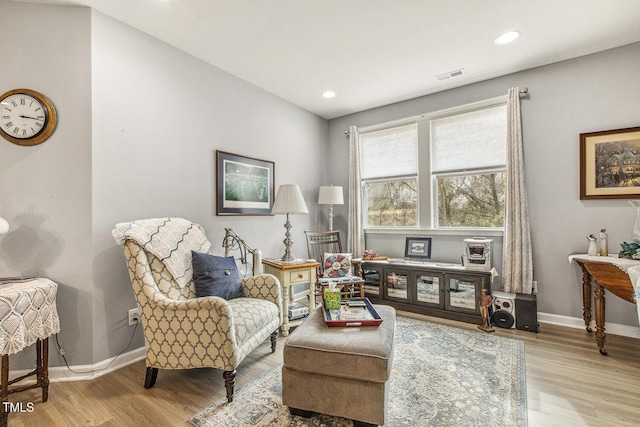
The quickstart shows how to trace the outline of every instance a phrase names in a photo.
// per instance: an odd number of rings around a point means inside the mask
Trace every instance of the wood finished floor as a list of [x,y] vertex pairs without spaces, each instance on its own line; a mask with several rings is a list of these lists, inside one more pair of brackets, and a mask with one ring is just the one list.
[[[606,345],[610,356],[600,356],[593,337],[585,331],[552,325],[542,324],[538,334],[514,330],[496,329],[496,335],[520,339],[525,342],[529,426],[559,427],[574,426],[640,426],[640,339],[608,335]],[[90,381],[51,383],[48,403],[41,403],[39,390],[30,390],[9,396],[12,402],[35,402],[34,412],[28,413],[12,413],[9,418],[9,427],[38,426],[189,426],[188,418],[225,395],[221,371],[206,369],[174,371],[160,371],[156,385],[148,391],[143,388],[145,368],[142,361]],[[271,354],[268,340],[245,360],[237,370],[236,389],[281,361],[284,338],[280,337],[277,352]],[[461,328],[477,330],[475,325],[407,313],[400,314]]]

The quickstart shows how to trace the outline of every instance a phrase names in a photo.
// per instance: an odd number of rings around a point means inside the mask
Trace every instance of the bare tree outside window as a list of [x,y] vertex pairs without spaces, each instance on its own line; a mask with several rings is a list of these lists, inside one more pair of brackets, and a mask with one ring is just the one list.
[[367,225],[379,227],[392,227],[415,226],[418,224],[417,212],[417,183],[415,179],[402,180],[370,183],[365,183],[365,191],[367,203]]
[[506,183],[504,173],[479,174],[437,178],[438,194],[438,227],[504,227],[504,215]]

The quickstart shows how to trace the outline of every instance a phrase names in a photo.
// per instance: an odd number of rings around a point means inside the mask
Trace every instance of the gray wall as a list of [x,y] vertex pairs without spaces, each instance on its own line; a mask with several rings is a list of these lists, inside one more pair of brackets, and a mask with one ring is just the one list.
[[[626,200],[598,200],[580,201],[579,196],[579,133],[640,126],[640,42],[631,45],[498,78],[331,120],[329,124],[330,151],[347,153],[347,143],[343,131],[351,125],[365,126],[505,95],[511,86],[529,87],[530,96],[521,101],[524,146],[534,258],[534,279],[538,281],[538,311],[553,315],[582,318],[580,275],[577,267],[568,263],[567,256],[572,253],[586,253],[588,243],[585,237],[605,227],[609,233],[609,253],[617,253],[621,241],[629,241],[634,211]],[[610,294],[607,298],[607,321],[624,325],[638,326],[636,307]],[[434,235],[432,258],[444,261],[459,260],[462,236]],[[378,249],[381,253],[398,256],[404,252],[404,235],[367,235],[367,248]],[[347,157],[336,155],[330,172],[336,184],[347,185]],[[344,224],[346,216],[346,206],[337,206],[335,213]],[[499,261],[493,264],[501,270]],[[500,243],[501,238],[491,237]]]
[[[115,223],[156,216],[183,216],[203,225],[213,245],[212,252],[222,254],[223,227],[231,227],[251,245],[262,249],[265,258],[283,254],[284,216],[215,216],[215,153],[217,149],[275,162],[275,184],[296,183],[301,187],[311,214],[292,217],[295,255],[306,256],[303,230],[314,229],[319,216],[315,201],[323,172],[314,159],[323,158],[328,138],[327,121],[127,26],[87,8],[25,4],[0,0],[0,27],[9,34],[27,34],[9,42],[7,56],[18,60],[0,62],[1,92],[24,86],[49,95],[60,114],[57,130],[47,142],[35,147],[21,147],[0,140],[0,215],[8,220],[13,230],[0,238],[0,277],[36,272],[59,282],[58,307],[61,318],[60,340],[72,365],[96,363],[118,354],[128,343],[134,328],[127,326],[127,310],[136,306],[121,249],[110,235]],[[24,352],[12,359],[12,369],[33,365],[31,352]],[[51,366],[62,365],[56,347],[52,345]],[[142,334],[138,329],[131,349],[143,346]]]
[[[63,331],[59,336],[71,362],[87,363],[92,361],[93,343],[91,302],[94,294],[93,277],[91,206],[92,195],[91,184],[91,65],[90,10],[85,8],[62,8],[0,0],[0,25],[6,57],[0,63],[0,93],[17,88],[30,88],[49,96],[58,111],[58,126],[52,137],[41,145],[30,147],[18,146],[0,138],[0,215],[10,223],[11,231],[0,238],[0,277],[34,274],[50,277],[59,284],[58,305]],[[31,349],[12,356],[11,367],[32,366],[34,353]],[[51,345],[51,366],[62,364],[52,340]]]
[[306,256],[303,231],[312,227],[321,172],[315,159],[322,158],[328,136],[328,122],[136,30],[95,12],[93,16],[93,127],[93,192],[94,284],[93,319],[105,319],[94,324],[94,337],[112,337],[104,343],[94,343],[95,360],[101,360],[126,347],[131,329],[126,324],[126,310],[135,306],[121,248],[115,244],[110,232],[115,223],[149,217],[181,216],[203,225],[213,245],[212,252],[222,254],[223,227],[231,227],[252,246],[260,248],[266,258],[282,256],[285,216],[215,216],[215,149],[275,162],[276,192],[278,184],[293,183],[300,185],[312,215],[292,216],[295,255]]

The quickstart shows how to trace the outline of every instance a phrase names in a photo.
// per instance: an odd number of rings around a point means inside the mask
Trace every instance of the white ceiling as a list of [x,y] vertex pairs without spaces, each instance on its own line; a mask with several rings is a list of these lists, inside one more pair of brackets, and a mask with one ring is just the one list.
[[[355,112],[452,88],[538,66],[640,41],[640,0],[14,0],[35,3],[85,5],[134,27],[307,110],[329,119]],[[499,46],[492,42],[501,32],[518,29],[522,36],[511,44]],[[440,81],[436,76],[463,68],[463,76]],[[326,90],[334,90],[338,95],[331,100],[320,96]]]

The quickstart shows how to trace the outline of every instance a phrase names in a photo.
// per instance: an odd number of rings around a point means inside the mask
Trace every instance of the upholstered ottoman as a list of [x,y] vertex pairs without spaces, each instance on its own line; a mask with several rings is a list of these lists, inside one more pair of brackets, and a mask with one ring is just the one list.
[[287,339],[283,352],[284,362],[282,372],[282,399],[293,414],[307,416],[313,412],[343,417],[365,424],[384,425],[388,388],[388,381],[392,368],[395,326],[395,310],[390,306],[376,305],[375,307],[383,321],[378,327],[360,327],[330,328],[325,325],[321,308],[314,310],[309,316]]

